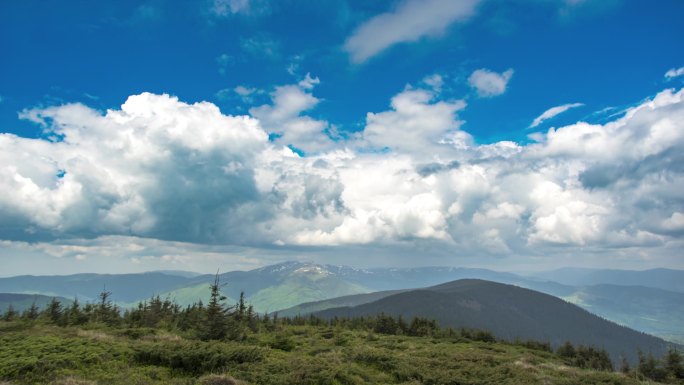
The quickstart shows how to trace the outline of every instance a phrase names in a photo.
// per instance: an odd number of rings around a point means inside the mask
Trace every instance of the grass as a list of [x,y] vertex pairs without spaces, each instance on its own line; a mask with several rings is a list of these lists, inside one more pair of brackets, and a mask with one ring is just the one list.
[[61,328],[45,325],[0,322],[0,384],[52,384],[75,385],[108,384],[199,384],[220,385],[243,384],[309,384],[313,385],[394,384],[414,385],[421,384],[636,384],[640,383],[621,374],[584,370],[567,366],[554,354],[517,345],[471,341],[461,338],[454,339],[381,335],[367,332],[312,326],[284,326],[277,331],[250,336],[244,342],[202,342],[151,329],[142,334],[103,328]]

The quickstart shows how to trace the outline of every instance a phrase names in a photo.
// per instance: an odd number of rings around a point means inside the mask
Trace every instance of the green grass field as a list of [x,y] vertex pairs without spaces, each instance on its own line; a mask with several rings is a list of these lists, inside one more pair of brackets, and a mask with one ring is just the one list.
[[511,344],[478,342],[459,338],[444,338],[395,336],[321,326],[280,326],[277,331],[254,334],[241,342],[198,341],[155,329],[111,329],[92,325],[86,328],[62,327],[21,322],[0,322],[0,384],[60,384],[64,385],[107,384],[308,384],[571,384],[645,384],[618,373],[586,370],[568,366],[555,354]]

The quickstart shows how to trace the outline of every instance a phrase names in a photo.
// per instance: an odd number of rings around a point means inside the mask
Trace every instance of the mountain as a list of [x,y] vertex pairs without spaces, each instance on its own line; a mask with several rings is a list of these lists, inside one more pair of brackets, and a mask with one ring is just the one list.
[[[354,306],[373,301],[385,295],[379,292],[420,288],[460,279],[480,279],[519,286],[559,297],[615,322],[677,342],[684,342],[682,334],[684,327],[682,305],[684,295],[680,292],[655,288],[653,274],[661,273],[661,287],[676,287],[679,282],[672,279],[679,271],[660,269],[642,272],[617,270],[564,269],[549,273],[550,278],[543,275],[525,276],[483,269],[447,267],[393,268],[356,269],[351,267],[291,261],[247,271],[229,271],[219,275],[223,293],[231,304],[238,300],[241,291],[258,312],[278,312],[283,315],[306,313],[341,306]],[[214,279],[214,274],[198,275],[194,273],[173,271],[158,271],[139,274],[79,274],[67,276],[27,276],[0,278],[0,292],[34,294],[72,298],[77,297],[82,301],[93,301],[104,288],[112,293],[113,300],[122,307],[131,307],[153,295],[172,298],[184,306],[200,300],[206,302],[209,297],[209,285]],[[620,277],[645,284],[641,286],[619,286],[601,280],[616,281]],[[582,273],[596,273],[582,281]],[[566,272],[567,277],[560,283],[550,279],[562,279]],[[593,284],[570,285],[586,281]],[[369,297],[354,295],[372,293]]]
[[684,294],[680,293],[640,286],[624,286],[603,284],[578,288],[576,292],[564,299],[602,317],[637,330],[652,334],[673,342],[684,343]]
[[36,276],[28,275],[5,278],[0,278],[0,292],[31,294],[40,294],[48,296],[60,296],[73,299],[75,296],[84,301],[92,301],[105,289],[112,292],[112,299],[120,303],[131,302],[180,287],[188,283],[192,278],[155,272],[150,273],[132,274],[80,274],[61,276]]
[[[249,271],[236,271],[220,274],[219,278],[222,285],[222,292],[229,298],[229,302],[234,302],[244,292],[246,300],[259,312],[266,312],[296,305],[305,302],[327,299],[343,295],[362,293],[370,291],[370,289],[344,279],[344,274],[354,269],[308,263],[292,262],[286,262]],[[200,299],[205,302],[209,299],[209,282],[213,277],[201,276],[193,279],[189,285],[161,294],[171,298],[182,304],[188,304]]]
[[554,281],[562,284],[574,286],[587,286],[604,284],[608,284],[626,286],[641,286],[677,292],[684,293],[684,270],[663,269],[663,268],[639,271],[631,270],[601,269],[575,268],[563,268],[555,270],[547,271],[534,274],[533,276],[541,279]]
[[152,273],[159,273],[168,275],[184,277],[188,278],[192,278],[204,275],[207,275],[205,274],[195,272],[179,270],[156,270],[154,271],[149,272]]
[[663,340],[616,324],[594,315],[579,307],[552,296],[520,287],[481,280],[463,279],[427,288],[394,294],[375,301],[352,307],[333,308],[313,313],[324,318],[369,316],[382,313],[401,316],[407,319],[419,316],[437,320],[442,327],[487,329],[499,338],[513,340],[517,338],[547,341],[557,347],[567,340],[577,344],[591,345],[606,349],[616,362],[622,354],[634,363],[638,349],[660,355],[666,352],[669,345]]
[[47,304],[51,302],[54,297],[65,306],[69,304],[71,301],[65,298],[39,295],[33,294],[0,293],[0,314],[5,313],[9,307],[11,305],[15,311],[22,312],[30,308],[33,303],[41,309],[45,308]]
[[344,307],[352,307],[371,302],[396,294],[412,290],[410,289],[405,289],[403,290],[393,290],[343,296],[325,300],[301,303],[301,304],[288,308],[279,310],[276,312],[279,316],[288,317],[292,317],[300,315],[306,315],[331,308]]

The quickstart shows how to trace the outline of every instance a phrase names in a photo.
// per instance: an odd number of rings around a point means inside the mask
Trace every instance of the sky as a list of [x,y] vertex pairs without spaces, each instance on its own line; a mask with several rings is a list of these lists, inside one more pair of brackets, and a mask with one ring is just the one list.
[[254,268],[290,259],[365,267],[388,266],[466,266],[525,272],[568,266],[629,269],[684,268],[684,22],[684,2],[627,0],[342,0],[58,1],[8,0],[0,5],[0,276],[26,274],[115,273],[173,269],[206,272]]

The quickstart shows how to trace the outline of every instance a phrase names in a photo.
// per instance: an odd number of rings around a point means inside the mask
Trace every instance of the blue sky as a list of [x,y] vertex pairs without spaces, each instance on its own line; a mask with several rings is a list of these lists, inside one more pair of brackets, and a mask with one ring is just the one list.
[[[495,0],[310,1],[210,0],[193,2],[167,1],[4,1],[0,6],[0,126],[5,145],[3,190],[15,192],[17,201],[1,201],[0,256],[18,274],[37,259],[66,266],[64,272],[105,268],[126,271],[173,267],[211,271],[218,262],[247,268],[294,257],[336,263],[383,265],[438,264],[542,268],[553,265],[648,267],[684,267],[676,251],[682,241],[684,202],[663,192],[680,187],[682,121],[678,120],[684,61],[682,46],[684,5],[682,1],[558,0],[499,1]],[[669,145],[650,145],[628,159],[619,154],[633,143],[647,143],[636,121],[650,99],[668,104],[642,119],[651,123],[651,136]],[[387,192],[348,171],[369,166],[368,175],[406,175],[402,180],[387,179]],[[504,177],[520,172],[491,162],[498,156],[510,167],[535,169],[539,174],[520,174],[520,192],[500,192],[517,183]],[[614,138],[598,145],[616,151],[612,159],[589,152],[591,134]],[[102,262],[102,249],[123,241],[135,250]],[[117,164],[99,148],[112,145],[133,163]],[[164,113],[189,135],[177,143],[178,133],[164,125]],[[247,115],[258,127],[223,120],[229,115]],[[278,158],[288,146],[301,156],[294,165],[289,157]],[[663,196],[647,198],[655,179]],[[131,131],[129,138],[113,138],[109,130]],[[159,152],[172,154],[169,159],[146,163]],[[533,192],[543,190],[556,197],[540,201]],[[237,136],[223,135],[221,123],[233,127]],[[126,170],[148,176],[145,183],[126,174]],[[617,218],[616,212],[629,212],[643,219]],[[466,239],[474,234],[489,234],[477,244]],[[631,128],[640,141],[621,140]],[[348,254],[378,255],[368,261]],[[674,133],[662,134],[661,126],[670,124]],[[210,138],[198,145],[193,133]],[[484,174],[485,188],[472,178]],[[611,124],[632,127],[617,133]],[[417,253],[426,257],[419,262],[408,257]],[[625,199],[628,192],[644,199]],[[226,147],[210,147],[224,139]],[[566,141],[556,149],[553,140]]]
[[585,1],[571,2],[539,0],[515,3],[492,1],[479,3],[476,13],[466,21],[449,24],[439,36],[419,38],[418,42],[396,44],[361,63],[352,63],[343,45],[354,29],[373,16],[397,7],[397,1],[353,2],[340,1],[322,2],[310,1],[254,2],[232,14],[228,3],[225,15],[217,14],[212,1],[186,2],[152,1],[89,2],[85,1],[55,2],[9,1],[2,4],[1,24],[3,57],[0,74],[0,122],[5,131],[35,136],[37,127],[18,121],[16,112],[28,107],[78,101],[100,109],[117,108],[127,96],[144,91],[177,95],[189,102],[208,100],[218,104],[226,114],[243,112],[250,106],[239,103],[240,99],[220,100],[216,92],[241,85],[268,91],[275,85],[292,83],[309,72],[322,80],[315,95],[324,100],[313,112],[345,130],[361,129],[366,112],[386,109],[389,98],[405,86],[433,73],[442,74],[453,98],[473,98],[465,80],[474,69],[487,68],[501,72],[511,67],[516,72],[504,96],[471,102],[463,115],[469,131],[482,143],[505,139],[522,140],[532,119],[551,106],[582,101],[587,106],[552,123],[576,120],[600,109],[631,104],[664,88],[663,72],[681,65],[684,54],[676,46],[684,31],[680,18],[684,5],[679,1],[662,1],[656,6],[646,1]]

